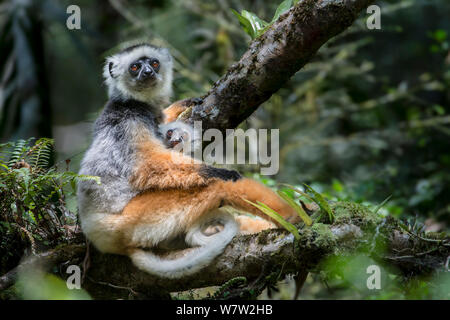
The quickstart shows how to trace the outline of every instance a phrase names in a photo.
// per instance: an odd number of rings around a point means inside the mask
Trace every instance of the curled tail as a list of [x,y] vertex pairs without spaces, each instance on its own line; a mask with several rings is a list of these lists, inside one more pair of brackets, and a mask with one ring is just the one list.
[[[151,252],[140,249],[133,249],[129,254],[132,261],[138,268],[144,271],[157,276],[167,278],[179,278],[193,274],[199,271],[211,263],[214,258],[221,254],[228,244],[238,232],[238,225],[233,216],[220,209],[205,216],[205,218],[198,221],[189,230],[186,236],[186,243],[195,247],[186,251],[181,257],[174,258],[166,257],[163,258]],[[214,223],[218,223],[223,225],[223,230],[210,236],[206,236],[203,231],[205,227]]]

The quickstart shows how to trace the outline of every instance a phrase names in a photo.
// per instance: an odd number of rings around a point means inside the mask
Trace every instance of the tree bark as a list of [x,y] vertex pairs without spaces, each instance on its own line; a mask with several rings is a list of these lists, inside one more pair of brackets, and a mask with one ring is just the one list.
[[216,82],[208,93],[202,97],[203,103],[192,107],[182,114],[182,119],[188,122],[202,121],[203,129],[216,128],[222,131],[228,128],[234,128],[247,118],[265,101],[282,86],[311,59],[323,44],[331,38],[348,28],[356,19],[361,11],[369,5],[374,0],[302,0],[285,13],[262,35],[252,41],[248,49],[237,63],[231,66],[225,76]]
[[[396,219],[390,217],[382,219],[361,206],[343,203],[334,208],[336,215],[336,222],[332,225],[317,223],[310,227],[303,227],[300,231],[301,239],[295,242],[293,235],[286,231],[279,229],[267,230],[257,234],[237,237],[227,246],[223,254],[218,257],[207,267],[197,274],[181,279],[162,279],[139,270],[133,265],[128,257],[101,253],[91,247],[89,255],[90,265],[85,274],[83,286],[94,298],[101,299],[124,298],[168,298],[170,292],[181,291],[196,288],[222,285],[231,279],[237,279],[238,286],[229,286],[227,298],[255,298],[266,286],[284,278],[288,274],[295,274],[300,271],[320,271],[320,262],[327,257],[341,255],[345,252],[353,253],[357,251],[380,262],[394,267],[406,276],[417,274],[425,275],[434,272],[447,270],[450,253],[450,239],[441,237],[425,238],[401,229]],[[77,264],[82,266],[86,253],[86,247],[81,237],[77,237],[77,242],[31,257],[14,270],[0,278],[0,291],[12,285],[21,270],[41,268],[48,270],[55,266]],[[221,294],[225,290],[219,290],[216,298],[224,298]],[[61,276],[66,277],[65,269],[61,268]],[[377,245],[388,249],[380,250]],[[354,212],[350,218],[349,212]]]

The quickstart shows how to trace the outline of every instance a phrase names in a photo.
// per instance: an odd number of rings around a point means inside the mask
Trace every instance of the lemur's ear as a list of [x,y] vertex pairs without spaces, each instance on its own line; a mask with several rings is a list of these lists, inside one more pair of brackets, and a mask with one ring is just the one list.
[[116,78],[115,77],[112,71],[114,64],[113,66],[113,62],[109,62],[109,72],[112,78]]

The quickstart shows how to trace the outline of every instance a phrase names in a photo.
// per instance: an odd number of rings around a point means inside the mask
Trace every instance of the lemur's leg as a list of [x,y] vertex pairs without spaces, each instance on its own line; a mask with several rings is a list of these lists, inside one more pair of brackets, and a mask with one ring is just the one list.
[[272,190],[260,183],[250,179],[242,178],[234,182],[217,180],[206,186],[184,189],[152,190],[146,191],[135,197],[124,209],[124,213],[135,214],[140,217],[144,215],[148,216],[146,223],[158,223],[164,220],[169,215],[174,214],[180,225],[189,226],[199,219],[203,215],[222,206],[229,205],[261,217],[266,220],[272,221],[268,216],[255,207],[243,200],[246,199],[252,202],[260,201],[274,210],[284,218],[292,223],[300,222],[300,218],[292,207],[291,207]]
[[245,199],[254,203],[258,201],[265,204],[274,210],[286,220],[292,223],[299,223],[301,220],[296,211],[283,200],[274,192],[269,188],[258,182],[250,179],[243,178],[235,182],[227,181],[222,181],[218,182],[224,192],[224,204],[233,206],[234,207],[251,213],[261,217],[266,220],[272,221],[278,225],[278,223],[274,221],[268,216],[255,207],[243,200]]
[[204,215],[213,210],[223,206],[229,205],[261,217],[266,220],[272,221],[270,218],[258,209],[244,201],[243,198],[253,202],[259,201],[265,204],[277,212],[284,218],[292,223],[298,223],[300,219],[295,210],[291,207],[274,192],[270,189],[260,183],[250,179],[243,178],[235,182],[218,180],[213,182],[206,186],[184,189],[151,190],[143,192],[131,200],[123,211],[123,215],[131,215],[142,220],[142,223],[151,224],[163,223],[168,217],[175,219],[176,221],[174,228],[178,228],[178,226],[188,227]]
[[[236,215],[235,218],[239,225],[240,234],[246,235],[247,234],[253,234],[268,229],[276,228],[275,224],[266,220],[256,218],[244,215]],[[209,236],[222,231],[225,227],[221,224],[212,224],[203,229],[203,234],[207,235]]]
[[[298,222],[299,218],[293,209],[270,189],[255,181],[248,179],[243,179],[233,182],[215,181],[207,186],[184,189],[153,190],[145,191],[132,199],[117,218],[121,221],[117,221],[115,233],[123,238],[125,243],[132,247],[155,247],[162,241],[173,238],[186,232],[200,219],[205,215],[212,214],[221,206],[228,205],[238,208],[259,216],[267,220],[271,220],[268,216],[249,204],[242,200],[241,196],[253,202],[261,201],[276,211],[287,220],[293,223]],[[259,221],[252,222],[247,220],[242,227],[244,233],[259,231],[268,227]],[[208,228],[202,232],[213,234],[218,230]]]
[[[238,215],[234,217],[238,223],[239,227],[239,234],[245,235],[252,234],[260,232],[264,230],[275,228],[278,227],[274,223],[269,221],[257,218],[244,215]],[[203,234],[207,235],[207,236],[215,234],[222,231],[225,227],[219,223],[217,224],[212,224],[208,226],[203,230]]]
[[[126,206],[120,215],[126,222],[123,225],[124,230],[122,233],[127,243],[133,243],[132,247],[154,247],[160,244],[160,241],[169,240],[186,233],[199,219],[208,214],[214,214],[221,205],[222,199],[222,195],[212,183],[209,186],[181,189],[174,188],[166,190],[153,190],[145,191],[133,198]],[[203,232],[212,234],[217,233],[213,230],[203,230]]]
[[258,219],[243,215],[240,215],[236,217],[236,221],[238,222],[240,229],[240,234],[253,234],[268,229],[276,228],[275,224],[266,220]]
[[259,201],[265,204],[274,210],[286,220],[292,223],[299,223],[301,219],[293,208],[289,205],[273,191],[269,188],[258,182],[247,178],[242,178],[235,181],[229,181],[217,180],[202,188],[188,189],[184,190],[178,194],[178,203],[183,203],[181,198],[186,198],[185,206],[189,212],[189,224],[193,223],[203,215],[214,209],[228,205],[256,215],[266,220],[273,222],[277,225],[280,225],[268,216],[252,205],[242,199],[245,199],[255,203]]
[[[260,232],[264,230],[276,228],[277,226],[273,223],[269,221],[257,218],[244,215],[238,215],[234,217],[238,223],[239,227],[239,234],[243,235],[254,234]],[[222,223],[218,222],[216,223],[212,223],[206,226],[202,231],[205,236],[210,236],[219,232],[223,231],[224,227]]]
[[270,189],[259,183],[250,179],[243,179],[238,172],[221,168],[217,168],[201,163],[196,163],[194,159],[176,151],[167,149],[162,142],[149,135],[147,136],[142,135],[136,143],[137,151],[137,159],[135,169],[130,179],[130,183],[133,188],[142,192],[149,190],[160,190],[181,189],[190,192],[192,188],[204,187],[211,188],[223,195],[223,201],[227,204],[244,209],[266,218],[260,211],[243,200],[242,197],[251,201],[261,201],[279,213],[284,217],[293,221],[298,221],[299,219],[294,210]]

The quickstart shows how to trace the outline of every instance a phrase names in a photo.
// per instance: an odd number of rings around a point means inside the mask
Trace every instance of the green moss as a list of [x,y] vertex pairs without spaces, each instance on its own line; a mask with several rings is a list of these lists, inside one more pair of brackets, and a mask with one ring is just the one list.
[[222,297],[225,298],[228,294],[229,296],[229,290],[236,287],[247,284],[247,280],[246,277],[236,277],[231,279],[225,283],[213,294],[211,298],[213,299],[217,299]]
[[333,233],[332,233],[330,228],[329,225],[324,224],[320,223],[314,223],[311,228],[311,229],[315,234],[315,236],[313,242],[316,246],[321,247],[328,247],[334,245],[336,238]]
[[268,237],[269,233],[268,231],[263,231],[259,233],[257,239],[257,243],[262,245],[266,245],[269,241]]
[[11,286],[11,287],[0,292],[0,300],[16,300],[21,297],[20,296],[16,285]]
[[331,204],[336,219],[334,224],[339,224],[351,222],[355,223],[362,226],[371,225],[375,225],[381,222],[382,218],[380,215],[374,213],[367,207],[358,203],[348,202],[343,201]]
[[450,236],[445,232],[429,232],[426,234],[426,238],[430,239],[439,240],[443,240],[448,238]]

